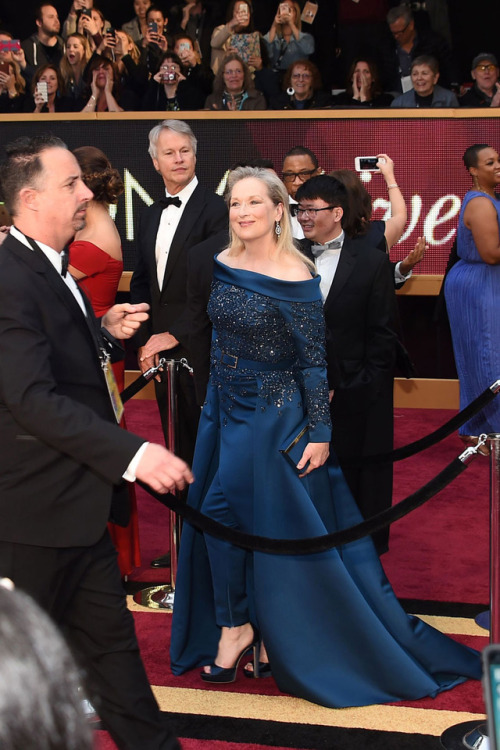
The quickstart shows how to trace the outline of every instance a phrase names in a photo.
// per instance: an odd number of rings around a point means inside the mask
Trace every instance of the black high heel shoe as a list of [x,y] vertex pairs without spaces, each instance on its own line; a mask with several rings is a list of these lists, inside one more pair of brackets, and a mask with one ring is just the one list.
[[202,679],[207,682],[216,683],[231,683],[235,681],[239,664],[241,660],[249,651],[253,651],[253,660],[254,668],[258,675],[259,669],[258,653],[260,644],[260,637],[255,627],[252,626],[254,636],[252,643],[245,647],[239,654],[233,667],[225,668],[217,666],[215,663],[211,664],[209,673],[202,671],[200,674]]
[[[243,671],[246,678],[266,678],[272,676],[272,670],[269,662],[263,662],[259,661],[257,671],[255,671],[255,662],[248,662],[245,666]],[[252,665],[252,669],[248,669],[249,665]]]

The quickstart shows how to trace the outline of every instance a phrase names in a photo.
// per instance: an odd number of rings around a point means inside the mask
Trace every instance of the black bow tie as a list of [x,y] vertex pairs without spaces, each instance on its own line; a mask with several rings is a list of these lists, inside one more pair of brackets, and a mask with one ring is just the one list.
[[66,249],[61,252],[61,275],[62,277],[66,277],[67,272],[69,263],[69,253],[67,249]]
[[182,202],[181,201],[178,197],[166,197],[161,199],[160,200],[159,202],[162,207],[162,208],[166,208],[171,205],[173,205],[177,207],[180,207]]
[[297,202],[296,204],[289,204],[290,213],[292,217],[295,217],[297,213],[298,206]]

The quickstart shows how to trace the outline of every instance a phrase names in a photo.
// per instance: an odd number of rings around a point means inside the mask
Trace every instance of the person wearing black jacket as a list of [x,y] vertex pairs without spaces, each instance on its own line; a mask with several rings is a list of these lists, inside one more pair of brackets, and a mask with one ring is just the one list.
[[387,44],[381,44],[381,57],[380,64],[383,84],[386,91],[403,92],[411,88],[410,74],[412,61],[423,55],[434,57],[438,61],[440,74],[440,84],[446,88],[455,88],[458,84],[458,75],[450,47],[444,37],[427,29],[417,28],[411,11],[407,5],[402,4],[388,11],[387,21],[392,38],[387,40]]
[[321,89],[321,76],[317,67],[307,59],[294,61],[288,68],[283,81],[283,92],[271,100],[270,108],[287,110],[292,109],[300,110],[307,109],[317,109],[331,106],[332,100],[331,95]]
[[172,52],[166,52],[161,61],[159,70],[149,82],[142,104],[142,110],[147,111],[181,111],[202,109],[204,102],[203,91],[195,86],[185,76],[182,64],[178,56]]

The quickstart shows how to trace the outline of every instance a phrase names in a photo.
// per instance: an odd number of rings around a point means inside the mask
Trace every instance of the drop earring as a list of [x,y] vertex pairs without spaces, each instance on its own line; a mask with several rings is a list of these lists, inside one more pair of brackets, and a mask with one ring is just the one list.
[[275,233],[278,238],[281,235],[282,229],[279,220],[275,222]]

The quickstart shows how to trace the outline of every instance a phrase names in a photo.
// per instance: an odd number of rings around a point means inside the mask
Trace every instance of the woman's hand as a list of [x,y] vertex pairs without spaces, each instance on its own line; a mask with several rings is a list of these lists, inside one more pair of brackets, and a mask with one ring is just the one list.
[[96,83],[96,79],[98,74],[98,68],[94,69],[92,73],[91,90],[91,94],[97,99],[99,95],[99,90]]
[[308,443],[298,464],[297,463],[297,468],[300,472],[306,465],[308,463],[307,468],[298,476],[304,477],[315,469],[323,465],[327,459],[329,454],[329,443]]
[[24,51],[21,47],[19,50],[13,50],[11,51],[13,61],[17,63],[22,70],[26,69],[27,64]]
[[86,15],[82,15],[81,18],[83,29],[88,32],[91,36],[95,36],[98,32],[97,22],[93,18]]
[[385,179],[387,184],[393,183],[395,182],[394,171],[394,163],[392,159],[386,154],[378,154],[377,157],[378,160],[376,165]]
[[423,259],[425,252],[429,247],[426,243],[424,237],[418,237],[417,241],[413,250],[402,260],[399,268],[400,272],[403,276],[407,276],[410,271]]
[[111,93],[113,88],[114,82],[113,74],[109,68],[105,70],[105,74],[106,80],[104,88],[104,92],[107,94]]
[[34,98],[35,106],[34,113],[40,113],[43,107],[47,103],[39,90],[36,87],[34,94]]
[[360,83],[358,74],[354,73],[352,80],[353,98],[358,101],[362,100],[361,99],[361,96]]
[[360,101],[362,102],[369,101],[371,97],[371,85],[368,83],[366,75],[363,71],[359,75],[359,81]]
[[258,71],[262,69],[263,68],[263,64],[262,57],[261,57],[257,55],[251,55],[248,59],[248,65]]
[[0,70],[0,92],[4,92],[11,93],[12,90],[15,91],[15,79],[12,74],[8,74]]

